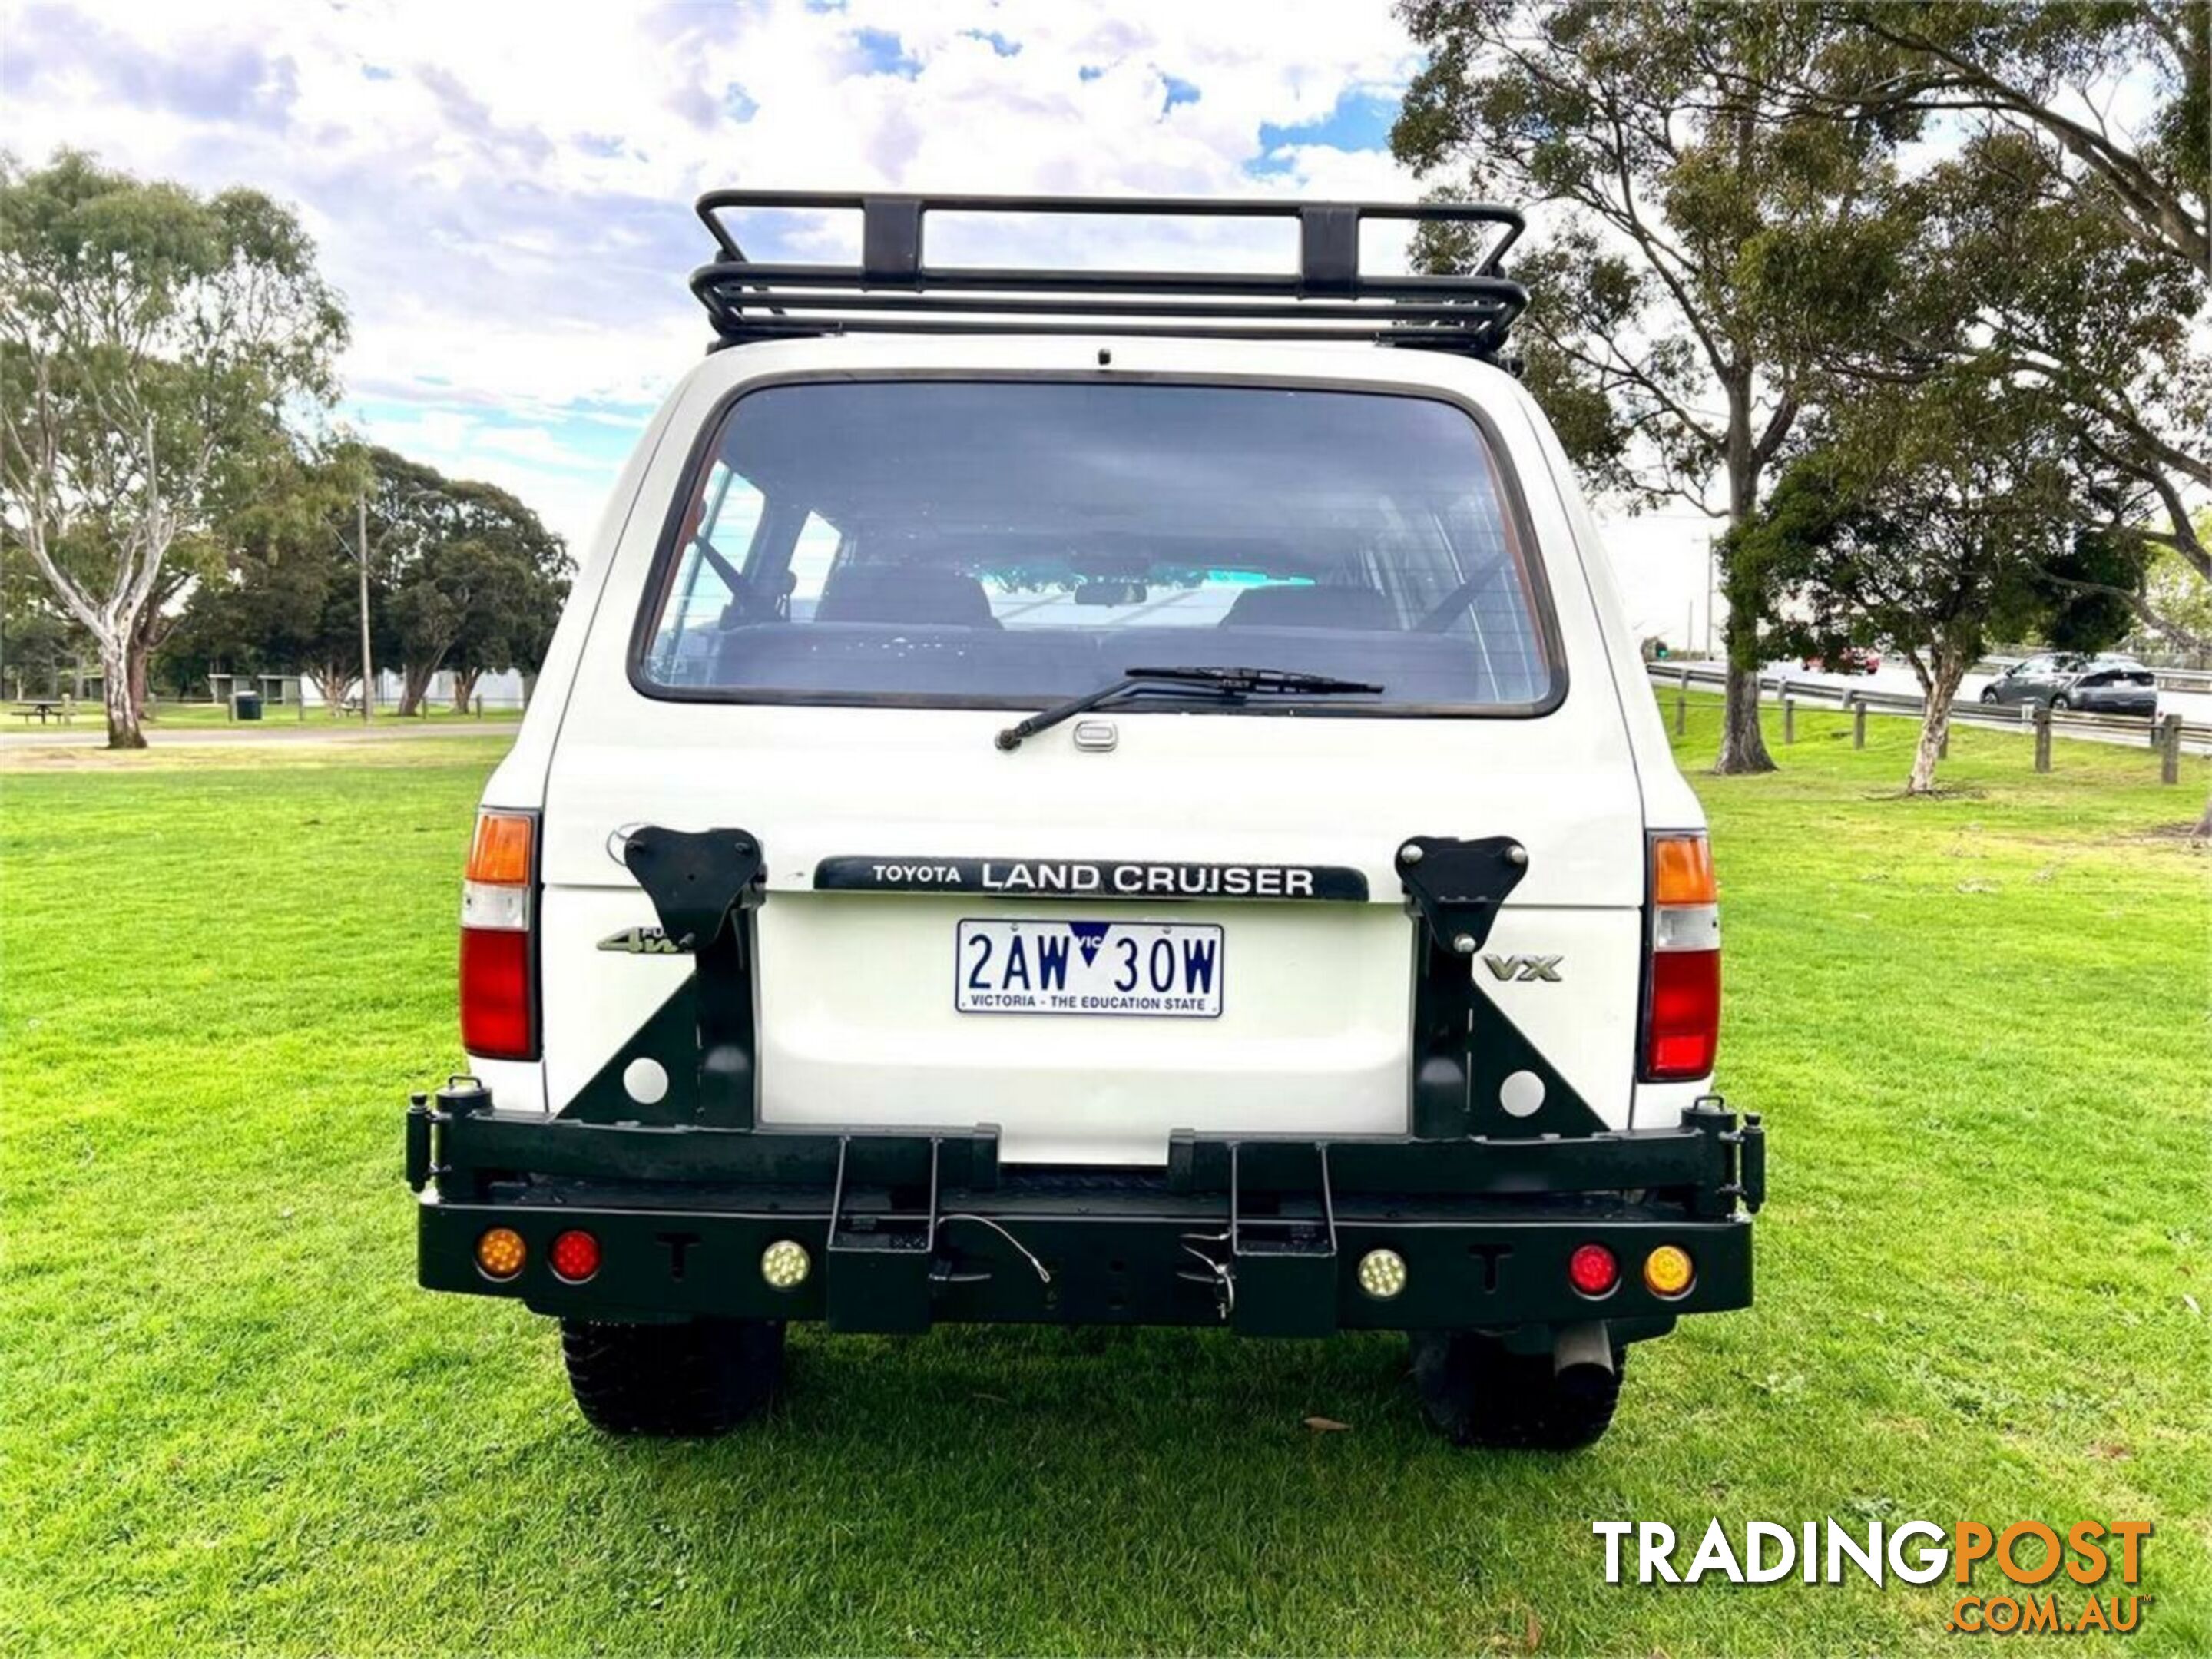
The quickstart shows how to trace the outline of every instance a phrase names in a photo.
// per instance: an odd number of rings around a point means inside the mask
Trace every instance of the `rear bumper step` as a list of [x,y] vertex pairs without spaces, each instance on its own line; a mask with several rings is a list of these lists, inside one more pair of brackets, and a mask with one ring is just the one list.
[[[544,1313],[614,1320],[706,1316],[823,1320],[838,1330],[911,1332],[943,1322],[1221,1325],[1253,1335],[1321,1335],[1341,1328],[1537,1330],[1604,1320],[1621,1340],[1662,1334],[1678,1315],[1747,1306],[1753,1290],[1748,1218],[1764,1196],[1763,1131],[1714,1103],[1694,1108],[1680,1127],[1531,1140],[1356,1137],[1324,1140],[1177,1134],[1164,1171],[1073,1172],[1000,1167],[995,1130],[801,1132],[595,1124],[481,1109],[482,1094],[449,1089],[409,1113],[409,1176],[421,1200],[418,1275],[428,1288],[518,1297]],[[1619,1262],[1619,1283],[1597,1297],[1574,1289],[1568,1258],[1587,1243],[1605,1246]],[[579,1284],[551,1269],[552,1239],[570,1229],[589,1231],[599,1244],[597,1272]],[[492,1227],[514,1229],[526,1247],[520,1271],[495,1280],[477,1267],[477,1242]],[[1686,1251],[1694,1270],[1686,1290],[1662,1297],[1643,1282],[1643,1262],[1661,1244]],[[788,1241],[806,1252],[805,1277],[787,1290],[770,1286],[761,1269],[769,1246]]]

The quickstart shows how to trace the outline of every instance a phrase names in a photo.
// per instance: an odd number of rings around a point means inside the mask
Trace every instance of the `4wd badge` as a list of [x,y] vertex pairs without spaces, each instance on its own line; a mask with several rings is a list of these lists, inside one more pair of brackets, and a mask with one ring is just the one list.
[[680,940],[671,939],[661,927],[638,926],[620,931],[600,940],[597,947],[599,951],[639,955],[669,955],[688,953],[693,949],[694,941],[689,934]]

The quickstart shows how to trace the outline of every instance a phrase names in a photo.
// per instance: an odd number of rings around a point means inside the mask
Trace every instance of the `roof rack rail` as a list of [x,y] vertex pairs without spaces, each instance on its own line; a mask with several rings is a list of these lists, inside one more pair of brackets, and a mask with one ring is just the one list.
[[[1514,208],[1467,201],[1412,204],[1155,198],[944,195],[728,190],[701,196],[696,212],[716,241],[720,256],[692,274],[690,286],[706,308],[722,345],[852,332],[957,334],[1142,334],[1182,337],[1350,341],[1443,350],[1496,362],[1528,292],[1502,275],[1501,258],[1525,227]],[[1298,223],[1301,258],[1295,272],[1104,270],[929,265],[923,258],[924,222],[930,212],[1288,220]],[[1358,269],[1361,222],[1376,219],[1499,228],[1472,275],[1368,275]],[[752,261],[747,258],[722,216],[733,212],[842,210],[862,214],[861,255],[858,264]]]

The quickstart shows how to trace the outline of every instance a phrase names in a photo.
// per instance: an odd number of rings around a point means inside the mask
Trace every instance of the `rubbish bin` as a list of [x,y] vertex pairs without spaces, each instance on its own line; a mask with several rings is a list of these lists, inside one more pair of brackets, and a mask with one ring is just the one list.
[[258,691],[238,691],[234,697],[234,709],[236,719],[240,721],[260,721],[263,717],[263,698]]

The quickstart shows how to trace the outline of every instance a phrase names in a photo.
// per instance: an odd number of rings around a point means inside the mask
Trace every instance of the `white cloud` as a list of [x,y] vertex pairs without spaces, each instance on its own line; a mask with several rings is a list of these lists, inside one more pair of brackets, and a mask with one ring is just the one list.
[[[345,373],[356,420],[377,441],[514,489],[572,538],[587,530],[618,464],[607,437],[623,421],[637,427],[708,336],[684,280],[709,250],[690,204],[714,185],[1412,198],[1420,187],[1379,145],[1348,149],[1322,126],[1347,98],[1395,98],[1419,61],[1388,0],[1062,0],[1030,8],[985,0],[680,3],[645,9],[560,0],[352,0],[331,5],[168,0],[125,8],[15,3],[0,20],[0,143],[28,160],[71,143],[135,172],[212,188],[247,182],[297,205],[355,319]],[[947,223],[932,232],[938,258],[1288,262],[1290,242],[1266,228],[1129,222],[1102,230],[1060,222],[994,229]],[[775,230],[748,226],[748,248],[818,258],[851,252],[858,227],[822,220]]]

